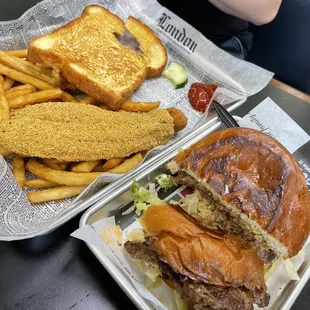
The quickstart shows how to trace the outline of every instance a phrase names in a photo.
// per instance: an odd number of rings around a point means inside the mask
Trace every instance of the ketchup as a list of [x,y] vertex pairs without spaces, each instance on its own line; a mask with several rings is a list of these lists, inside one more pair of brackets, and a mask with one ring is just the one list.
[[218,86],[216,84],[208,85],[201,83],[193,83],[190,88],[188,95],[189,101],[193,108],[198,111],[204,113],[215,91]]

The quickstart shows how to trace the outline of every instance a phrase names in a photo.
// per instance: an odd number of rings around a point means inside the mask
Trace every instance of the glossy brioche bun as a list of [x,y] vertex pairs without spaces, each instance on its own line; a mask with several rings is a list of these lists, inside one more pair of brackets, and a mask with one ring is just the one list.
[[225,130],[213,133],[176,157],[169,167],[172,172],[184,171],[203,186],[207,188],[229,208],[242,215],[249,221],[245,223],[251,225],[255,223],[265,234],[279,244],[278,254],[285,258],[294,256],[300,251],[309,234],[310,212],[310,199],[304,176],[293,157],[281,144],[271,137],[254,129],[242,128],[230,128]]
[[221,286],[232,286],[237,287],[244,286],[251,290],[257,288],[266,290],[266,286],[264,280],[264,265],[253,249],[248,246],[235,235],[220,233],[209,229],[203,226],[179,207],[166,204],[159,206],[150,206],[139,221],[149,236],[150,235],[151,244],[163,262],[167,263],[175,272],[209,284]]

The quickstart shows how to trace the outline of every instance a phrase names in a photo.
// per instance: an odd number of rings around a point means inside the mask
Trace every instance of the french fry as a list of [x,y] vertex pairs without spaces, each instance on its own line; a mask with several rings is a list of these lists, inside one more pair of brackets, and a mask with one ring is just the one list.
[[14,80],[9,77],[5,77],[4,82],[4,90],[6,91],[8,90],[14,85],[15,81],[16,80]]
[[6,91],[5,92],[4,94],[7,100],[11,100],[17,97],[25,95],[30,93],[34,93],[36,90],[37,89],[33,86],[29,84],[24,85],[18,86],[17,86],[10,89]]
[[0,75],[0,95],[4,95],[5,92],[4,87],[4,80],[3,76]]
[[149,151],[150,150],[144,150],[146,151],[142,151],[140,152],[143,157],[144,159],[145,157]]
[[28,49],[27,51],[27,49],[23,49],[21,50],[11,50],[5,51],[6,54],[17,57],[22,58],[26,58],[27,56]]
[[104,104],[99,105],[97,106],[101,108],[101,109],[108,110],[112,110],[110,107]]
[[69,186],[78,186],[87,185],[94,181],[98,177],[102,174],[100,172],[80,173],[71,172],[65,171],[60,171],[54,170],[39,163],[33,160],[29,160],[26,165],[26,169],[38,177],[52,182]]
[[81,162],[73,167],[71,170],[73,172],[84,172],[82,173],[90,172],[98,165],[100,164],[100,160],[94,160],[96,161],[91,161]]
[[127,100],[122,106],[121,108],[126,111],[131,112],[148,112],[159,107],[160,106],[160,102],[159,101],[155,102],[136,102],[129,100]]
[[69,164],[68,170],[71,171],[72,171],[72,170],[75,166],[79,164],[78,162],[71,162],[73,163]]
[[58,82],[52,75],[52,70],[39,66],[27,61],[14,56],[9,55],[2,51],[0,51],[0,62],[5,65],[11,68],[23,73],[28,74],[36,78],[44,81],[54,86],[58,86]]
[[38,103],[47,102],[51,100],[59,99],[62,95],[62,90],[58,88],[53,88],[55,89],[51,89],[43,90],[38,92],[32,93],[9,100],[9,107],[12,109],[20,108],[24,106],[33,104]]
[[25,182],[25,187],[28,187],[36,189],[48,188],[57,186],[60,184],[55,183],[42,179],[33,179],[35,180],[30,180]]
[[11,152],[5,149],[0,147],[0,155],[4,157],[10,155],[11,153]]
[[2,64],[0,64],[0,74],[2,74],[7,76],[14,80],[24,84],[28,84],[32,85],[41,90],[44,90],[53,88],[54,87],[50,84],[46,82],[27,74],[18,71]]
[[[22,62],[27,62],[28,66],[32,68],[38,72],[39,72],[50,77],[53,77],[53,80],[57,81],[57,86],[59,83],[57,78],[53,76],[53,69],[48,67],[45,67],[39,64],[34,63],[28,59],[18,59]],[[17,57],[14,58],[17,59]]]
[[61,171],[62,170],[60,165],[59,163],[55,163],[50,159],[42,159],[42,160],[48,167],[52,169]]
[[125,160],[125,158],[116,158],[108,160],[102,165],[102,170],[99,171],[106,172],[118,166],[124,162]]
[[36,192],[31,192],[27,194],[27,196],[30,202],[35,203],[39,203],[48,201],[57,200],[63,199],[75,196],[81,193],[85,188],[85,186],[61,186],[63,187],[54,188]]
[[0,121],[6,120],[10,119],[10,109],[7,101],[4,95],[4,80],[2,76],[0,76]]
[[13,161],[13,174],[17,182],[20,186],[22,188],[24,187],[25,183],[25,165],[24,158],[16,154],[14,154]]
[[84,104],[89,104],[93,105],[99,102],[98,100],[90,96],[86,96],[86,97],[80,100],[79,103]]
[[8,103],[8,102],[4,96],[5,95],[0,95],[0,121],[5,120],[9,120],[10,118],[10,109]]
[[78,101],[78,100],[68,93],[64,91],[62,91],[62,95],[61,95],[60,99],[65,102],[72,102],[77,103]]
[[55,68],[52,71],[52,76],[57,80],[59,84],[59,88],[64,89],[77,90],[78,88],[67,80],[63,75],[59,69]]
[[119,165],[123,162],[124,162],[125,158],[116,158],[108,160],[103,163],[101,163],[95,167],[92,171],[95,172],[107,172],[107,171],[112,169]]
[[60,163],[59,165],[58,163],[60,170],[61,171],[66,171],[69,165],[69,163]]
[[137,154],[130,158],[126,160],[121,164],[114,168],[106,172],[118,174],[123,174],[133,169],[141,163],[143,159],[143,156],[140,154],[142,153],[137,153]]
[[67,169],[69,165],[69,163],[55,163],[50,159],[42,159],[46,165],[52,169],[62,171],[68,170]]
[[62,161],[55,159],[50,159],[48,160],[52,163],[62,164],[65,163],[69,164],[71,162]]

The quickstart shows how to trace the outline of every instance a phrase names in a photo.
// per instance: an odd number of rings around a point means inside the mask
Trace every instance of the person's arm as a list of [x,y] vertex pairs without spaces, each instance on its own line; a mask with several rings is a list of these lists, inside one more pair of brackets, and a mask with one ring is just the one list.
[[208,1],[225,13],[235,16],[248,21],[256,25],[261,25],[266,24],[272,21],[276,16],[280,7],[282,0],[210,0]]

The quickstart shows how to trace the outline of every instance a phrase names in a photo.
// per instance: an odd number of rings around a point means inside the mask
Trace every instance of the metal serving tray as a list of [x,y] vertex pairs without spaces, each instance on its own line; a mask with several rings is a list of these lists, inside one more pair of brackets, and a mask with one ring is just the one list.
[[[217,122],[218,118],[216,112],[212,109],[208,114],[204,123],[198,126],[189,133],[184,136],[164,150],[155,155],[141,164],[139,167],[128,173],[118,181],[111,184],[110,185],[124,181],[133,179],[134,175],[138,173],[154,163],[160,158],[162,157],[172,149],[180,146],[185,140],[190,139],[194,136],[205,130],[213,124]],[[88,198],[84,200],[77,206],[65,212],[45,231],[45,235],[50,233],[61,226],[68,221],[81,212],[85,210],[91,206],[99,200],[110,190],[110,186],[108,185],[103,188],[95,194]],[[227,110],[231,112],[246,102],[246,99],[241,99],[230,104],[226,106]]]
[[[118,224],[124,229],[128,226],[135,220],[133,214],[125,215],[121,215],[127,208],[131,201],[129,193],[133,178],[142,185],[153,182],[157,176],[165,171],[165,165],[177,155],[179,149],[171,148],[165,155],[159,158],[151,164],[140,171],[110,185],[101,191],[100,199],[89,209],[83,215],[80,221],[80,227],[93,223],[101,219],[114,215]],[[141,297],[133,285],[117,266],[98,249],[93,245],[86,243],[89,248],[121,288],[137,307],[138,309],[151,310],[155,308],[149,302]],[[305,255],[305,261],[297,271],[301,279],[298,281],[290,281],[278,296],[276,300],[269,309],[272,310],[289,310],[293,304],[310,277],[310,251]],[[191,139],[186,139],[180,147],[184,149],[197,142],[211,133],[221,128],[222,124],[217,121],[206,129],[202,130],[191,136]],[[237,116],[233,116],[237,121],[241,119]]]

